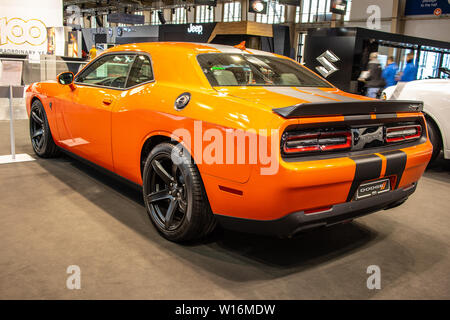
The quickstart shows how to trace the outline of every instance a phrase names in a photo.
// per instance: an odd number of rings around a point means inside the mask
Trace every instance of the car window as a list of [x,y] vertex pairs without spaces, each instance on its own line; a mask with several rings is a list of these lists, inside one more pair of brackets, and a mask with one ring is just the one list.
[[154,80],[151,62],[149,57],[145,55],[138,55],[135,60],[130,72],[128,80],[126,87],[128,88],[137,85],[150,81]]
[[119,54],[115,55],[108,55],[101,58],[89,65],[86,70],[81,73],[74,82],[81,83],[117,88],[125,88],[126,83],[129,71],[135,59],[135,55],[125,54]]
[[211,53],[197,55],[197,59],[205,75],[212,86],[272,86],[327,87],[331,87],[328,83],[307,69],[289,60],[275,57],[244,54]]

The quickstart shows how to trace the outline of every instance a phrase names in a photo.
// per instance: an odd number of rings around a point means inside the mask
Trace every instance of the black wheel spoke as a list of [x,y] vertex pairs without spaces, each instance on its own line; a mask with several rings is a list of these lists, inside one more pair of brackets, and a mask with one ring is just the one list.
[[39,136],[42,136],[43,132],[43,131],[42,127],[41,129],[36,130],[33,135],[32,138],[35,138]]
[[175,180],[176,182],[177,178],[177,168],[176,164],[172,163],[171,172],[172,170],[171,174],[172,172],[172,176]]
[[169,228],[172,222],[174,214],[178,205],[178,200],[174,198],[170,201],[170,202],[165,218],[165,227],[168,228]]
[[41,137],[37,143],[37,147],[40,149],[42,147],[44,139]]
[[43,124],[43,120],[37,115],[35,111],[33,111],[31,115],[33,119],[37,122],[42,125]]
[[166,171],[158,160],[153,160],[152,163],[151,162],[153,168],[160,178],[168,185],[169,185],[174,182],[174,178]]
[[147,196],[147,199],[149,203],[153,203],[159,201],[167,199],[170,199],[171,197],[169,194],[167,189],[163,189],[165,190],[157,191],[152,193]]

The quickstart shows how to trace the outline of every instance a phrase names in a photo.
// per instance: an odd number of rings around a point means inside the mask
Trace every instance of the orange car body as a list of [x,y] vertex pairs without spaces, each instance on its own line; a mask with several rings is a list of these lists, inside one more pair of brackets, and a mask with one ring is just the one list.
[[[147,43],[125,45],[112,48],[102,55],[120,52],[149,54],[152,62],[154,81],[126,89],[91,86],[75,83],[73,87],[60,84],[55,81],[36,83],[29,87],[26,93],[28,113],[33,99],[39,99],[44,106],[55,143],[62,148],[142,186],[142,169],[143,155],[148,147],[161,140],[172,139],[185,145],[191,154],[199,169],[212,211],[224,225],[231,226],[237,221],[253,229],[251,222],[281,221],[296,212],[297,221],[309,226],[329,224],[390,206],[402,201],[414,191],[415,185],[423,173],[431,156],[432,148],[427,136],[425,121],[420,110],[403,110],[391,112],[366,112],[362,110],[360,115],[345,115],[340,110],[325,114],[284,118],[273,110],[296,105],[306,105],[314,101],[332,104],[344,101],[372,103],[372,99],[344,92],[332,86],[328,88],[312,88],[290,87],[277,91],[261,86],[230,86],[214,87],[208,82],[197,60],[198,54],[229,52],[268,55],[284,59],[288,58],[268,53],[207,44],[173,43]],[[203,131],[214,128],[225,134],[230,130],[256,131],[277,129],[281,134],[289,127],[301,127],[384,124],[388,121],[419,121],[423,127],[422,138],[416,142],[381,148],[336,153],[331,156],[287,158],[277,154],[278,170],[276,174],[262,175],[260,169],[267,166],[258,159],[257,163],[229,164],[206,163],[199,160],[209,143],[204,142],[200,148],[173,133],[182,128],[194,134],[199,119]],[[374,197],[364,205],[362,200],[354,200],[355,188],[362,183],[384,177],[391,179],[392,191],[380,198]],[[191,100],[186,108],[179,110],[174,109],[174,101],[184,92],[191,93]],[[292,219],[275,227],[295,233],[299,228]],[[268,135],[269,141],[281,137]],[[268,233],[280,233],[276,230],[264,230]],[[243,150],[235,147],[235,155]]]

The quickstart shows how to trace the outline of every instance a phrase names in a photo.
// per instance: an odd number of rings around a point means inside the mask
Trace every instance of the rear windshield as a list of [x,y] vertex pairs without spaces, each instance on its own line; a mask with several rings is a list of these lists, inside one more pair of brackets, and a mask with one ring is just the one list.
[[291,60],[267,56],[243,54],[215,53],[199,54],[197,59],[204,73],[212,86],[266,86],[331,87],[328,83],[307,69],[295,63]]

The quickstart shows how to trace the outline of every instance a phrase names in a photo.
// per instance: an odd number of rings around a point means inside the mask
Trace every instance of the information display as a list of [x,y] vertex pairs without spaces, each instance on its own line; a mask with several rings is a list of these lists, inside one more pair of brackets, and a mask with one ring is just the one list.
[[450,1],[446,0],[407,0],[405,8],[405,15],[434,15],[438,16],[442,14],[450,14]]
[[63,7],[62,0],[42,0],[38,1],[32,0],[0,0],[0,53],[4,53],[34,55],[47,54],[48,48],[47,44],[48,34],[47,28],[52,27],[63,27]]

